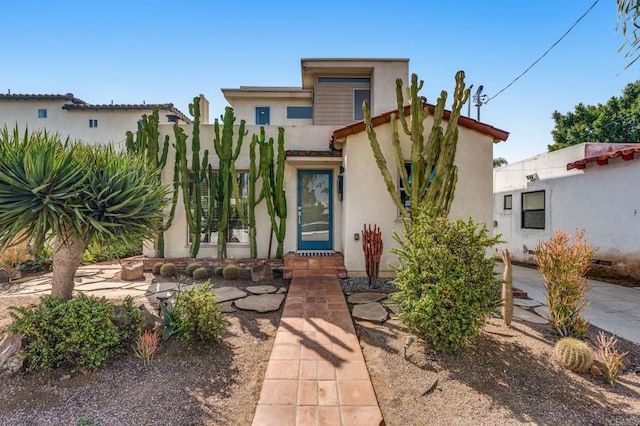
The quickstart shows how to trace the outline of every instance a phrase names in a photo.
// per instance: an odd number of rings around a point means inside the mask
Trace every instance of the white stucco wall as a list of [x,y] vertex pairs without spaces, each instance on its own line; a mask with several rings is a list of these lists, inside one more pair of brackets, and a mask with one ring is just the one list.
[[[0,100],[0,127],[6,124],[10,128],[14,127],[17,123],[22,130],[27,126],[31,130],[42,130],[46,128],[50,132],[59,133],[62,138],[78,139],[88,144],[113,143],[118,147],[124,148],[124,141],[128,130],[133,131],[137,130],[137,121],[145,114],[150,114],[152,111],[130,110],[66,110],[62,108],[68,101],[36,100]],[[160,123],[169,123],[166,117],[167,111],[160,111]],[[38,109],[47,109],[47,118],[38,118]],[[98,128],[89,128],[89,119],[98,119]]]
[[[502,239],[506,241],[501,247],[508,248],[514,260],[535,264],[535,258],[532,253],[539,241],[549,239],[557,229],[573,234],[576,229],[583,229],[593,245],[600,247],[594,258],[613,263],[610,267],[598,272],[615,276],[632,276],[636,281],[640,278],[640,198],[635,195],[637,183],[640,179],[640,160],[624,161],[620,158],[611,159],[607,166],[599,166],[594,162],[588,164],[585,170],[566,170],[566,164],[581,159],[585,156],[585,143],[576,146],[539,156],[494,170],[494,217],[497,223],[494,232],[502,234]],[[522,210],[521,193],[545,190],[545,230],[521,229]],[[513,205],[511,211],[504,209],[503,200],[508,193],[512,195]],[[525,176],[535,174],[539,177],[529,182]]]
[[[390,248],[398,246],[392,236],[394,232],[400,233],[404,228],[398,216],[398,211],[389,194],[373,155],[366,132],[362,132],[348,137],[343,149],[345,160],[345,189],[343,205],[345,266],[351,275],[363,274],[365,270],[361,240],[355,240],[354,235],[361,234],[364,224],[376,224],[381,228],[384,247],[384,253],[380,263],[381,273],[391,274],[390,264],[397,264],[397,257],[390,253]],[[458,168],[458,181],[454,198],[449,217],[473,218],[475,221],[487,223],[489,230],[492,219],[492,185],[491,178],[493,143],[492,138],[470,130],[461,128],[455,162]],[[395,182],[399,181],[390,133],[390,123],[376,127],[377,136]],[[402,133],[403,150],[408,161],[410,158],[410,142],[407,136]],[[431,117],[425,122],[426,134],[430,131]]]
[[388,61],[374,64],[372,75],[372,103],[373,107],[372,114],[373,116],[397,109],[397,103],[395,90],[396,84],[396,79],[400,78],[405,86],[410,85],[408,67],[408,62],[404,61]]
[[263,97],[253,99],[247,98],[233,99],[232,106],[237,119],[236,123],[239,123],[241,119],[244,119],[248,125],[256,125],[255,107],[270,107],[270,125],[275,126],[308,126],[313,124],[313,119],[287,119],[287,106],[307,106],[312,107],[312,100],[298,99],[265,98]]

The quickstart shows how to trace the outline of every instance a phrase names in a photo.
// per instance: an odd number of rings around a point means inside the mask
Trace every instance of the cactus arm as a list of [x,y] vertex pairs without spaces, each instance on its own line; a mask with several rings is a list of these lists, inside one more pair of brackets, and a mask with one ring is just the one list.
[[401,200],[388,168],[386,160],[381,150],[371,119],[371,115],[368,104],[365,100],[363,104],[363,110],[366,129],[377,165],[382,175],[387,187],[387,189],[393,201],[396,205],[403,217],[409,218],[410,214],[406,209],[401,201]]
[[410,133],[407,122],[404,112],[404,101],[402,91],[403,93],[403,84],[402,80],[398,78],[396,81],[396,94],[398,114],[403,130],[408,136]]
[[[258,164],[256,164],[256,151],[258,136],[254,134],[252,137],[249,147],[249,154],[250,158],[249,167],[248,198],[247,222],[249,227],[249,235],[250,257],[255,259],[257,256],[256,225],[255,215],[256,201],[256,183],[258,176]],[[265,129],[261,128],[262,132]]]

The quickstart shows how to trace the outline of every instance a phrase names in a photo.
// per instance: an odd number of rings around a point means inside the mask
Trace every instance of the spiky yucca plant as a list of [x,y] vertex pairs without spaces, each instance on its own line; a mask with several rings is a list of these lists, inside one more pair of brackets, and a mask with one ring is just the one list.
[[79,142],[63,141],[56,135],[45,132],[20,133],[17,127],[11,132],[5,126],[0,133],[0,248],[5,247],[24,230],[21,240],[30,242],[35,253],[41,251],[48,237],[54,239],[52,296],[70,300],[74,286],[74,275],[81,263],[84,250],[93,241],[101,241],[104,245],[117,241],[126,243],[143,238],[151,238],[161,226],[166,204],[166,188],[157,184],[157,177],[146,168],[142,161],[107,146],[84,146]]

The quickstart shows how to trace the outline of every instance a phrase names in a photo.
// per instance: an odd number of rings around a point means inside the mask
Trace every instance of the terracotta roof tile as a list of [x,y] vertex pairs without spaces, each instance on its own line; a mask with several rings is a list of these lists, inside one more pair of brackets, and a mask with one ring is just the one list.
[[[506,141],[510,133],[492,126],[467,117],[461,116],[458,121],[459,126],[474,130],[492,137],[500,141]],[[366,130],[364,121],[360,121],[335,129],[332,134],[331,147],[336,140],[342,139],[350,135],[359,133]],[[392,114],[398,114],[398,109],[372,117],[372,123],[374,127],[390,122]],[[435,109],[435,105],[425,103],[424,105],[429,108],[432,115]],[[443,116],[444,120],[448,120],[451,113],[449,110],[445,110]],[[404,106],[404,112],[406,116],[410,115],[410,105]]]
[[638,146],[630,147],[599,154],[566,164],[567,170],[577,169],[580,170],[585,169],[587,164],[594,162],[598,165],[603,166],[608,164],[609,160],[620,156],[625,161],[629,161],[634,159],[635,153],[640,153],[640,143]]
[[0,94],[0,100],[63,100],[72,102],[74,104],[86,104],[83,100],[73,97],[75,96],[71,93],[65,94]]
[[341,157],[342,155],[341,151],[333,150],[329,151],[323,150],[286,150],[286,157]]
[[157,107],[162,111],[169,111],[176,115],[187,123],[191,123],[191,120],[171,103],[157,104],[90,104],[85,103],[81,104],[65,104],[62,108],[70,111],[77,110],[138,110],[142,111],[147,110],[151,111],[153,107]]

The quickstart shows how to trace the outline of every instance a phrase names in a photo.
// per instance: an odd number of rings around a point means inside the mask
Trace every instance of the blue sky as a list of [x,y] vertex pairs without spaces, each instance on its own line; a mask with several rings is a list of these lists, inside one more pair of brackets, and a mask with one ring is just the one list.
[[[258,2],[101,0],[91,1],[10,1],[2,6],[0,93],[71,93],[90,103],[141,103],[172,102],[185,113],[192,98],[202,92],[210,100],[212,118],[220,114],[226,103],[219,89],[251,85],[300,86],[300,58],[343,57],[385,57],[410,58],[410,69],[426,82],[422,93],[433,103],[441,89],[452,91],[455,71],[465,70],[467,84],[484,85],[484,93],[491,97],[510,82],[556,41],[595,0],[509,0],[407,1],[400,8],[387,1],[280,1]],[[508,142],[497,145],[494,154],[515,162],[546,151],[551,140],[552,111],[570,112],[577,103],[595,104],[619,95],[626,84],[639,79],[638,66],[625,70],[626,61],[618,49],[624,40],[616,31],[616,9],[614,0],[600,0],[596,6],[557,47],[515,84],[481,108],[481,121],[511,132]]]

